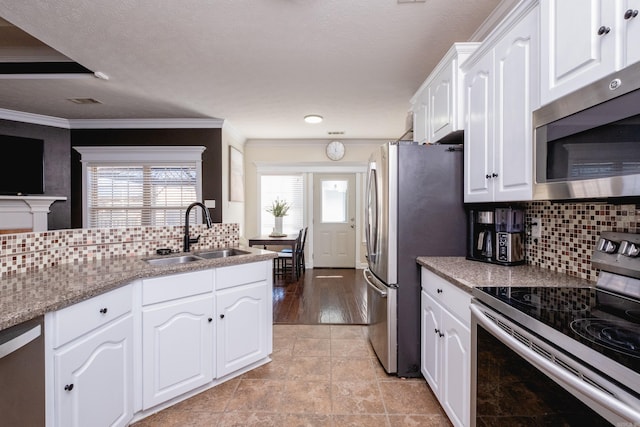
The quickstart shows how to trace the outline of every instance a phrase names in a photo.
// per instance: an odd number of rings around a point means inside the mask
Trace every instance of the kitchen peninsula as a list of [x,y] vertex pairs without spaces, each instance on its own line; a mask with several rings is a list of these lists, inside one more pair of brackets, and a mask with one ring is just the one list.
[[[0,330],[44,314],[46,425],[80,425],[101,424],[96,417],[115,421],[115,425],[126,425],[270,361],[272,348],[271,271],[273,252],[246,247],[232,255],[175,264],[152,265],[145,260],[162,257],[154,255],[156,248],[168,248],[177,253],[182,238],[181,227],[137,227],[129,229],[66,230],[1,236],[2,286],[0,294]],[[194,231],[202,235],[201,243],[192,249],[196,253],[215,248],[238,248],[238,224],[215,224],[211,230],[196,225]]]

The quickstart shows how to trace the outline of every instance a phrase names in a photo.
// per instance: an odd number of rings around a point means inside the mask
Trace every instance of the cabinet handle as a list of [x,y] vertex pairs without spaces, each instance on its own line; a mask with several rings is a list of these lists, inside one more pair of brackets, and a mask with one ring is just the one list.
[[65,391],[69,391],[73,390],[74,386],[74,384],[67,384],[69,385],[65,385],[64,388]]
[[441,289],[437,289],[437,293],[441,293],[444,291]]
[[105,307],[106,308],[102,308],[98,311],[102,314],[106,314],[108,311],[109,310]]
[[598,29],[598,30],[597,34],[601,36],[609,33],[610,31],[610,27],[602,26]]
[[220,317],[222,319],[224,319],[225,315],[223,314],[221,314]]
[[638,15],[638,10],[635,10],[629,9],[625,12],[624,17],[625,21],[626,20],[634,18]]

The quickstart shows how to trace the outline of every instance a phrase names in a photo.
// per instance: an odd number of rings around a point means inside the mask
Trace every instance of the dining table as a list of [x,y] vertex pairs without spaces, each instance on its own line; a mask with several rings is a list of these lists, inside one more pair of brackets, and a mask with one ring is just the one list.
[[293,281],[297,281],[297,268],[295,267],[297,264],[296,241],[298,237],[298,234],[288,234],[286,235],[280,235],[276,236],[268,235],[262,235],[254,237],[248,239],[248,246],[252,247],[255,246],[262,246],[264,250],[269,246],[288,246],[291,248],[292,258],[292,267],[291,271]]

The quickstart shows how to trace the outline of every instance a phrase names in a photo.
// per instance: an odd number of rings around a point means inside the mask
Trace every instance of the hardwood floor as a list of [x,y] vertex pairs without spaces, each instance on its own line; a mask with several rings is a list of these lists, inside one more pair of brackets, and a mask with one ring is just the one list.
[[359,325],[366,324],[366,284],[362,276],[362,270],[354,269],[309,269],[294,283],[289,277],[285,279],[278,277],[274,278],[273,297],[273,312],[275,324],[344,324]]

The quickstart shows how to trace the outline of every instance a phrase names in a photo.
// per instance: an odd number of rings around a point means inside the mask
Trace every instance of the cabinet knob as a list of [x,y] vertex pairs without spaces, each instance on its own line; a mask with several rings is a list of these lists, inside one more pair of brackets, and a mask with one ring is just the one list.
[[109,310],[105,307],[106,308],[102,308],[98,311],[102,314],[106,314],[108,311]]
[[638,10],[627,9],[624,15],[624,19],[626,20],[634,18],[638,15]]
[[223,314],[221,314],[220,317],[222,319],[224,319],[225,315]]
[[74,384],[67,384],[69,385],[65,385],[64,388],[65,391],[69,391],[73,390],[74,386]]
[[494,173],[492,173],[491,176],[493,178],[497,178],[498,176],[498,174]]
[[441,289],[437,289],[437,293],[441,293],[444,291]]
[[442,337],[440,338],[444,337],[444,334],[439,331],[438,332],[439,337]]
[[597,34],[601,36],[609,33],[610,31],[610,27],[602,26],[600,27],[599,28]]
[[208,318],[208,322],[212,322],[213,319],[212,318]]
[[491,179],[491,175],[490,174],[486,174],[485,178],[487,179]]

